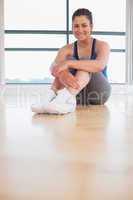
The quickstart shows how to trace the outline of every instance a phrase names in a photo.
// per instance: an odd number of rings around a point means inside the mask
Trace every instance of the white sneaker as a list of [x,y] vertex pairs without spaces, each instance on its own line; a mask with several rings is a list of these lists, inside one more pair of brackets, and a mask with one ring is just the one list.
[[52,89],[48,89],[50,90],[46,93],[46,96],[43,103],[40,103],[31,105],[31,108],[32,112],[39,113],[37,114],[45,113],[45,109],[44,109],[49,103],[50,102],[56,97],[56,94]]
[[55,114],[64,114],[72,112],[74,112],[76,108],[76,99],[75,95],[73,95],[65,88],[61,90],[59,90],[57,95],[56,98],[55,98],[44,108],[46,113]]

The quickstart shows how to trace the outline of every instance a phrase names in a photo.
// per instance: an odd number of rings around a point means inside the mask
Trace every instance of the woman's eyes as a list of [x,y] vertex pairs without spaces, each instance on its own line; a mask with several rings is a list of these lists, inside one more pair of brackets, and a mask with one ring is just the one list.
[[82,27],[87,27],[87,25],[85,24],[83,24]]
[[[86,24],[82,24],[81,27],[87,27],[87,25]],[[75,25],[74,28],[79,28],[80,26],[79,25]]]

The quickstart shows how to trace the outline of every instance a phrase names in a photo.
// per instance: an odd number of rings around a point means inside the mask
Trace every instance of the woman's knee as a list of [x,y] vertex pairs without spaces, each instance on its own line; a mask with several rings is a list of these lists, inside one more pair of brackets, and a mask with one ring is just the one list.
[[108,93],[104,92],[106,93],[102,93],[97,95],[94,95],[96,94],[89,96],[88,100],[90,104],[95,105],[102,105],[106,103],[109,97]]
[[88,93],[87,98],[88,98],[88,102],[93,105],[101,105],[105,104],[108,100],[111,94],[111,87],[107,90],[99,92],[95,91]]
[[110,96],[111,92],[110,90],[105,91],[101,92],[95,91],[89,91],[89,93],[86,89],[86,88],[80,92],[77,96],[76,98],[77,100],[77,104],[80,105],[101,105],[105,104],[108,100]]
[[76,76],[78,83],[79,84],[81,89],[83,88],[89,83],[91,75],[89,74],[91,73],[80,71],[79,70],[76,74]]

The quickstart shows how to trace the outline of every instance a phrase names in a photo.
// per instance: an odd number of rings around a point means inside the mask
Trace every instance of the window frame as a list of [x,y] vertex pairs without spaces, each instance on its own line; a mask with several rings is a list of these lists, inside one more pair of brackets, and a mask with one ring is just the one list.
[[[126,66],[127,64],[126,72],[125,77],[126,75],[125,84],[133,82],[133,70],[131,66],[132,66],[131,64],[133,63],[132,56],[132,46],[130,40],[131,42],[132,33],[131,35],[131,30],[133,30],[131,23],[132,22],[131,15],[133,7],[132,5],[131,7],[132,1],[133,0],[126,0],[126,24],[127,24],[126,28],[126,32],[114,32],[108,31],[110,32],[104,31],[96,31],[92,32],[92,34],[97,35],[106,35],[115,36],[117,35],[122,36],[120,35],[125,36],[126,40],[126,49],[120,49],[114,48],[116,49],[111,49],[111,52],[118,52],[125,53],[126,59]],[[69,30],[69,0],[66,0],[66,30],[5,30],[5,34],[65,34],[66,36],[66,44],[69,43],[69,37],[71,33],[72,35],[72,31]],[[59,49],[57,48],[5,48],[5,51],[56,51]],[[9,83],[9,81],[6,81],[6,83]],[[21,82],[19,83],[25,83],[23,82],[19,81]],[[128,23],[129,21],[130,18],[130,23]],[[17,83],[19,82],[15,82],[13,83]],[[31,81],[28,82],[31,83]],[[35,81],[34,84],[36,83]]]

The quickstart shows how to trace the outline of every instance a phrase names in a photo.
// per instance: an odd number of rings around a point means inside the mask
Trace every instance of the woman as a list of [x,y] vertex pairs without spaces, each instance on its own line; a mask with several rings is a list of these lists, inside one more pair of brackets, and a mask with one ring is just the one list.
[[75,11],[72,17],[72,31],[77,41],[71,44],[68,44],[60,49],[51,67],[51,73],[55,78],[53,83],[51,87],[46,95],[45,102],[39,105],[32,105],[32,111],[38,113],[46,113],[63,114],[71,112],[74,112],[76,108],[76,104],[87,105],[91,104],[95,105],[99,105],[103,104],[109,99],[111,87],[107,79],[107,72],[106,74],[108,60],[110,51],[109,46],[106,42],[97,40],[91,36],[93,26],[92,13],[87,9],[83,8]]

